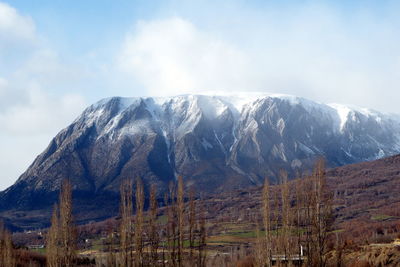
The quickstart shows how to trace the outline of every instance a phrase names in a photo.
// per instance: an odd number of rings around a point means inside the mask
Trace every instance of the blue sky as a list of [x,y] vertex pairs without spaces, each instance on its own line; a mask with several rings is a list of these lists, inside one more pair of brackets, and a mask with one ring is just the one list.
[[102,98],[116,95],[125,96],[171,95],[209,91],[256,91],[292,94],[327,103],[334,102],[368,107],[387,112],[400,113],[398,102],[400,98],[400,4],[396,1],[174,1],[114,1],[96,0],[74,1],[41,0],[29,1],[16,0],[8,1],[0,0],[0,126],[0,169],[0,191],[12,184],[46,146],[54,135],[78,116],[86,106]]

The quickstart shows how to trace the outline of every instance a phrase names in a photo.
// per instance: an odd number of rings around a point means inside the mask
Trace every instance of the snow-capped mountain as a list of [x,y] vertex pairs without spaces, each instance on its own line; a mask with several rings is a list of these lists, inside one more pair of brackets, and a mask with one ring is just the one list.
[[115,97],[103,100],[89,107],[71,125],[64,129],[53,139],[48,147],[19,178],[16,184],[0,194],[0,209],[11,207],[32,207],[39,204],[48,205],[63,178],[70,178],[78,195],[95,197],[117,192],[122,179],[141,177],[145,184],[155,183],[160,190],[166,189],[170,181],[174,181],[178,175],[182,175],[188,186],[195,185],[198,190],[217,191],[261,184],[266,176],[275,181],[282,168],[292,174],[310,169],[315,159],[323,155],[329,167],[375,159],[400,153],[400,121],[397,117],[365,109],[333,104],[329,105],[318,103],[299,97],[279,95],[218,96],[195,95],[185,95],[165,98],[127,98]]

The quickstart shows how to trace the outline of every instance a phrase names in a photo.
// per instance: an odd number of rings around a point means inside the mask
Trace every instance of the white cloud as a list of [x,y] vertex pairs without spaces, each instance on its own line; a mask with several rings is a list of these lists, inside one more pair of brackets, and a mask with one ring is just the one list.
[[6,79],[0,77],[0,99],[3,98],[4,94],[5,94],[6,88],[8,85],[8,83]]
[[0,176],[0,190],[4,189],[12,184],[32,162],[38,154],[42,152],[55,134],[70,123],[83,109],[86,105],[84,98],[79,93],[59,92],[56,88],[63,88],[68,82],[79,78],[79,70],[62,63],[55,51],[49,48],[41,42],[35,29],[35,25],[32,18],[20,15],[17,10],[6,4],[0,3],[0,70],[2,74],[0,81],[0,165],[1,171]]
[[0,114],[0,123],[1,127],[0,134],[0,168],[2,171],[0,175],[0,190],[10,186],[26,169],[31,164],[38,154],[42,152],[46,147],[51,139],[56,135],[59,130],[67,126],[82,111],[86,104],[83,98],[79,95],[64,95],[59,98],[53,97],[38,87],[32,86],[33,87],[26,91],[28,101],[18,104],[13,105]]
[[[221,21],[233,21],[230,27],[235,30],[227,30],[218,24],[207,27],[202,27],[180,17],[157,20],[142,21],[136,24],[134,30],[128,33],[118,56],[119,67],[135,82],[139,82],[145,90],[141,95],[166,95],[215,90],[236,91],[262,91],[297,95],[323,102],[336,102],[369,107],[384,111],[400,113],[396,101],[400,96],[400,47],[396,45],[400,42],[399,32],[400,20],[395,16],[377,17],[364,10],[357,10],[350,16],[342,16],[338,10],[322,5],[310,4],[298,9],[287,8],[263,13],[247,12],[222,15]],[[234,21],[231,16],[236,16]]]
[[44,150],[49,140],[51,140],[52,136],[48,134],[32,135],[16,136],[4,134],[0,131],[0,145],[1,149],[0,156],[0,167],[1,171],[0,182],[0,190],[2,190],[13,184],[17,179],[27,168],[33,161],[40,151]]
[[37,37],[36,32],[35,25],[33,21],[30,17],[24,16],[18,13],[16,9],[7,4],[0,2],[0,56],[7,56],[10,47],[13,49],[19,48],[23,48],[28,47],[34,45],[37,41]]
[[[60,96],[51,95],[35,83],[30,84],[26,83],[27,88],[18,92],[25,97],[23,99],[17,98],[5,108],[0,108],[0,168],[2,171],[0,174],[0,190],[4,189],[12,184],[33,161],[39,153],[45,149],[51,139],[56,135],[58,131],[67,126],[76,117],[80,114],[86,105],[85,101],[80,95],[74,94],[64,94]],[[6,82],[0,80],[0,94],[5,92],[9,96],[6,100],[12,101],[12,87],[8,87]]]
[[7,42],[19,40],[29,41],[33,41],[36,37],[35,32],[35,27],[33,21],[30,17],[23,16],[18,13],[16,9],[12,7],[5,3],[0,3],[0,43],[7,41]]
[[2,133],[17,136],[31,135],[47,133],[51,133],[55,135],[59,130],[65,127],[67,123],[72,122],[73,119],[79,115],[85,106],[85,102],[82,96],[74,94],[66,94],[56,98],[51,96],[35,84],[25,92],[27,95],[28,101],[21,104],[15,104],[0,114],[0,125],[2,125]]
[[119,66],[135,80],[139,80],[147,90],[147,94],[154,95],[168,95],[188,93],[194,91],[216,89],[222,90],[243,89],[247,85],[243,82],[251,79],[250,64],[247,57],[233,45],[200,31],[191,23],[180,18],[171,18],[171,19],[137,23],[136,32],[127,34],[119,59]]

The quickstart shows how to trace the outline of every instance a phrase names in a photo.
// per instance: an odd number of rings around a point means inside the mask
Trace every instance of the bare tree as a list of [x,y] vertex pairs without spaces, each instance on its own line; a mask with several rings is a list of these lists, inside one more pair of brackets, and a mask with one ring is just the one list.
[[198,266],[201,267],[205,267],[206,265],[206,250],[205,252],[206,244],[206,220],[204,206],[202,206],[200,213],[199,223],[199,227],[198,254]]
[[132,181],[126,180],[121,183],[120,190],[121,201],[120,206],[121,219],[120,232],[120,255],[119,260],[121,265],[129,267],[132,266],[132,215],[133,211],[132,206]]
[[314,246],[313,248],[314,243],[313,236],[313,222],[314,210],[313,212],[314,204],[314,198],[312,182],[312,177],[308,177],[303,179],[303,190],[304,214],[305,237],[305,244],[307,260],[306,263],[308,267],[314,266]]
[[55,204],[53,210],[53,212],[51,220],[51,226],[49,229],[47,236],[47,266],[52,267],[56,267],[60,266],[61,263],[59,247],[60,243],[60,238],[59,234],[60,230],[59,225],[59,215],[58,206],[59,205]]
[[51,221],[51,226],[48,233],[47,246],[48,246],[47,253],[47,266],[73,266],[76,259],[76,230],[73,222],[72,209],[72,187],[69,180],[63,180],[59,197],[59,208],[55,205]]
[[273,216],[274,214],[273,223],[273,229],[275,233],[274,238],[274,240],[273,253],[278,254],[281,247],[280,240],[281,235],[280,222],[280,215],[281,213],[279,199],[279,190],[278,192],[279,187],[276,186],[274,192],[274,211]]
[[302,231],[299,230],[304,226],[303,214],[304,212],[304,198],[303,196],[305,191],[304,184],[304,180],[300,178],[298,178],[295,184],[296,203],[295,207],[296,225],[297,229],[296,230],[297,235],[296,236],[296,243],[298,255],[299,259],[302,255],[302,242],[303,236]]
[[[167,222],[165,225],[165,230],[164,228],[165,233],[163,249],[163,266],[165,266],[165,262],[168,262],[168,265],[171,266],[171,247],[172,237],[171,226],[172,219],[170,201],[170,194],[165,192],[164,197],[164,202],[165,208],[167,215]],[[165,259],[167,258],[165,254],[167,254],[168,258],[168,260]]]
[[159,244],[159,240],[157,220],[157,212],[158,204],[157,206],[156,188],[154,184],[151,188],[150,195],[150,216],[149,220],[150,236],[149,235],[150,242],[151,258],[150,263],[153,267],[157,264],[158,258],[158,254],[157,252]]
[[177,203],[177,209],[178,229],[178,266],[182,266],[183,258],[183,252],[184,232],[184,189],[183,180],[182,176],[179,176],[178,179]]
[[5,246],[4,253],[3,257],[4,257],[5,266],[10,267],[12,267],[16,265],[14,252],[14,248],[13,246],[11,233],[7,231],[5,231],[4,236],[4,240]]
[[117,265],[117,260],[114,249],[115,249],[115,240],[113,227],[110,225],[108,225],[108,230],[107,243],[107,247],[106,266],[109,267],[116,267]]
[[195,196],[194,189],[192,188],[190,189],[189,198],[189,216],[188,220],[189,224],[189,231],[188,229],[189,235],[189,241],[190,255],[190,259],[191,261],[193,257],[194,241],[195,239],[194,232],[196,228],[196,209]]
[[281,233],[282,243],[282,249],[285,257],[287,261],[290,254],[289,248],[290,242],[290,221],[289,217],[290,209],[289,207],[290,203],[289,195],[288,178],[287,174],[285,171],[281,171],[281,192],[282,214],[282,229]]
[[326,266],[326,257],[329,231],[333,221],[332,218],[332,208],[331,204],[332,196],[326,184],[324,163],[322,159],[319,159],[316,164],[313,173],[310,177],[304,178],[302,188],[303,195],[302,196],[303,207],[302,219],[305,226],[305,243],[307,258],[306,266],[313,266],[322,267]]
[[60,231],[59,235],[60,239],[60,245],[61,265],[66,267],[73,266],[76,255],[75,248],[76,250],[76,236],[75,227],[73,223],[72,210],[72,188],[71,183],[67,180],[63,180],[60,196],[60,217],[59,221]]
[[168,246],[169,256],[168,265],[171,266],[176,266],[177,264],[176,246],[177,244],[177,226],[176,213],[175,192],[175,187],[173,183],[171,182],[169,186],[169,205],[167,210],[168,218]]
[[[280,185],[275,187],[273,191],[273,209],[270,205],[270,192],[268,182],[266,179],[261,197],[262,201],[261,209],[262,213],[265,232],[264,243],[260,241],[259,225],[257,229],[257,241],[255,249],[256,263],[259,266],[271,266],[272,262],[272,254],[279,255],[283,255],[285,261],[277,261],[277,266],[294,266],[293,257],[297,252],[300,260],[303,255],[303,247],[305,247],[306,259],[305,266],[316,267],[325,267],[327,259],[328,236],[332,222],[332,195],[327,186],[323,161],[319,160],[317,162],[312,175],[308,177],[295,180],[289,187],[287,172],[282,171],[280,175]],[[264,250],[263,258],[260,253]],[[274,236],[271,232],[275,232]]]
[[314,201],[313,231],[314,229],[314,243],[316,247],[317,257],[316,265],[321,267],[326,266],[326,259],[328,235],[332,222],[332,209],[331,202],[332,196],[327,187],[326,182],[324,162],[321,158],[317,162],[315,167],[313,177]]
[[144,206],[144,193],[143,186],[142,182],[140,178],[138,178],[136,184],[136,205],[135,228],[135,266],[143,266],[144,262],[143,257],[143,238],[144,230],[143,232],[144,218],[143,214]]
[[255,266],[258,267],[265,267],[267,262],[266,253],[267,255],[266,250],[267,248],[265,236],[262,235],[260,229],[260,225],[258,221],[257,224],[256,230],[256,234],[255,253]]
[[265,237],[264,256],[265,262],[262,262],[262,264],[267,266],[268,267],[272,266],[271,265],[272,259],[272,249],[271,230],[270,201],[270,193],[269,182],[267,178],[266,178],[264,182],[264,185],[262,195],[262,211],[263,221],[265,232]]
[[4,260],[5,242],[4,238],[5,236],[5,230],[3,221],[0,221],[0,267],[4,267],[5,265]]
[[16,266],[16,262],[12,240],[11,233],[6,230],[3,223],[1,221],[0,223],[0,267],[12,267]]

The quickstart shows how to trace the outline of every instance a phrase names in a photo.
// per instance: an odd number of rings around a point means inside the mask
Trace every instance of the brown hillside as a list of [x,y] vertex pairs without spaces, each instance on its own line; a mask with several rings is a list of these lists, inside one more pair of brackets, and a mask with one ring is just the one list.
[[[391,242],[400,232],[400,155],[395,156],[375,161],[367,162],[331,169],[326,172],[328,184],[332,191],[335,221],[332,231],[343,240],[360,244],[375,242]],[[255,229],[256,222],[260,217],[260,199],[261,187],[245,190],[239,190],[234,192],[210,196],[204,201],[211,226],[211,236],[224,232],[229,231],[229,223],[233,223],[249,236],[253,236],[251,231]]]

